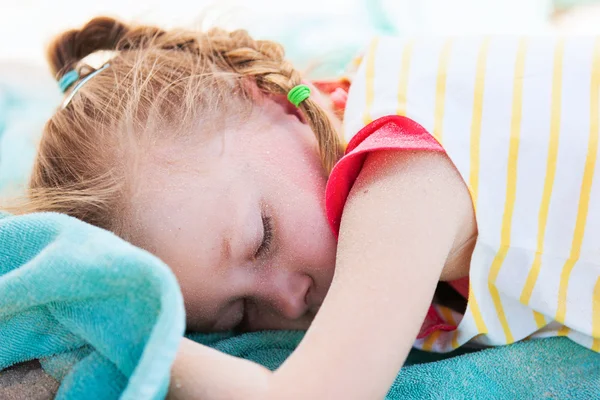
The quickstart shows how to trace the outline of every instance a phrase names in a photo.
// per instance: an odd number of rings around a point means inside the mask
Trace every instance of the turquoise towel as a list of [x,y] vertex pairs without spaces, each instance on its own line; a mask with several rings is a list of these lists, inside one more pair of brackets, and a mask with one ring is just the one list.
[[[17,217],[0,213],[0,370],[21,361],[42,357],[43,368],[61,382],[57,399],[164,399],[169,379],[169,371],[180,339],[184,332],[184,313],[181,295],[174,276],[164,264],[151,255],[121,240],[112,234],[63,215],[39,214]],[[413,351],[389,392],[387,399],[453,398],[460,399],[597,398],[600,391],[600,356],[562,337],[532,341],[466,354],[440,361],[444,356]],[[272,369],[281,364],[302,338],[302,332],[277,331],[253,333],[237,336],[229,334],[189,335],[193,339],[230,354],[256,361]]]
[[16,363],[40,357],[45,370],[63,383],[57,395],[58,399],[129,399],[162,399],[166,393],[171,365],[184,330],[184,311],[182,297],[174,275],[160,260],[107,232],[83,223],[73,218],[56,214],[36,214],[14,218],[3,213],[0,218],[0,370]]
[[[517,343],[512,345],[471,352],[464,350],[453,353],[463,355],[456,356],[428,353],[416,350],[412,351],[405,366],[397,376],[386,398],[390,400],[412,399],[600,399],[600,355],[578,345],[566,338],[547,338]],[[255,361],[273,369],[280,365],[300,341],[303,336],[302,332],[279,332],[254,333],[238,336],[225,337],[198,335],[190,338],[210,345],[223,352]]]

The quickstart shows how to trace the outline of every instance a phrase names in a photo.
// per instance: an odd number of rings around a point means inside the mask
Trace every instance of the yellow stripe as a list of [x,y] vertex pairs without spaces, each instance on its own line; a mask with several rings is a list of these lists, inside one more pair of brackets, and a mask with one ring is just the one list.
[[[438,306],[438,309],[440,312],[445,321],[450,324],[456,326],[458,325],[455,320],[452,314],[452,312],[449,308],[442,306]],[[452,337],[451,342],[452,348],[455,349],[459,347],[458,340],[458,329],[457,329],[451,333]]]
[[491,39],[487,37],[483,40],[477,61],[475,81],[473,111],[471,124],[470,149],[470,166],[469,187],[475,209],[477,205],[478,194],[480,155],[480,143],[481,125],[483,109],[483,102],[485,75],[487,56]]
[[575,264],[579,258],[585,230],[590,198],[590,195],[594,173],[597,155],[599,122],[598,109],[600,103],[599,99],[600,81],[600,38],[597,38],[594,47],[594,55],[592,69],[590,95],[590,129],[588,143],[588,150],[586,158],[584,172],[580,191],[579,204],[571,250],[569,258],[563,267],[560,280],[557,312],[555,319],[561,323],[564,323],[566,318],[566,305],[568,286],[570,275]]
[[558,331],[557,334],[559,336],[567,336],[570,331],[571,330],[567,327],[563,325]]
[[534,318],[537,326],[539,330],[540,329],[547,325],[546,317],[542,314],[538,312],[534,311],[533,310]]
[[561,38],[557,43],[554,56],[551,101],[551,113],[549,145],[547,158],[546,171],[543,192],[538,218],[537,247],[535,257],[524,286],[520,298],[520,302],[525,305],[529,304],[533,290],[535,286],[540,272],[542,255],[544,251],[544,245],[547,221],[548,219],[550,202],[556,171],[557,158],[559,142],[562,90],[563,61],[565,41]]
[[506,337],[506,343],[513,343],[514,339],[509,326],[495,283],[510,246],[511,237],[512,221],[516,198],[517,176],[518,156],[521,131],[523,79],[524,74],[527,43],[525,39],[520,39],[517,52],[513,82],[513,89],[511,119],[509,148],[507,170],[506,194],[501,231],[500,248],[492,263],[488,279],[488,287],[500,322]]
[[433,347],[433,345],[437,340],[441,333],[441,332],[442,331],[439,330],[435,331],[427,337],[423,344],[422,349],[422,350],[427,351],[431,351]]
[[594,288],[593,296],[592,317],[592,336],[594,339],[592,346],[592,350],[600,352],[600,278],[598,278]]
[[363,122],[365,126],[372,122],[371,111],[374,99],[374,86],[375,64],[375,60],[376,50],[379,42],[379,38],[375,38],[371,43],[368,53],[366,61],[366,70],[365,68],[366,75],[365,88],[366,102],[366,106],[365,111],[363,115]]
[[[473,111],[471,124],[470,145],[470,164],[469,187],[474,208],[477,209],[480,157],[480,142],[481,126],[483,107],[483,100],[486,66],[487,56],[491,39],[487,36],[482,43],[477,60],[474,93]],[[470,284],[468,300],[469,307],[479,334],[487,333],[488,331],[479,307],[471,285]]]
[[452,332],[451,345],[453,349],[456,349],[460,346],[458,342],[458,327],[456,330]]
[[449,38],[444,44],[441,51],[437,74],[436,93],[434,117],[434,122],[433,135],[441,144],[442,140],[442,131],[446,90],[447,71],[450,57],[453,40]]
[[455,326],[457,325],[454,318],[453,319],[452,311],[448,308],[444,306],[438,305],[437,308],[440,313],[442,316],[445,322]]
[[408,85],[410,66],[410,62],[414,46],[415,39],[411,39],[411,40],[407,42],[403,49],[401,63],[401,67],[399,79],[397,101],[397,109],[396,114],[400,116],[405,116],[407,107],[407,97]]
[[472,289],[472,284],[469,288],[469,293],[468,304],[479,334],[484,334],[488,332],[487,328],[480,311],[476,298]]

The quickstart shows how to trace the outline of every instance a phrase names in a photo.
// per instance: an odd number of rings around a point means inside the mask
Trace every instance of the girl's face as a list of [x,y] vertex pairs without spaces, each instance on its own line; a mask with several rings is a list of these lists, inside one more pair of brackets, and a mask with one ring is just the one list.
[[269,100],[259,115],[237,129],[219,133],[201,145],[181,145],[163,146],[146,156],[138,171],[139,187],[132,200],[140,228],[133,243],[153,253],[169,265],[179,281],[185,303],[188,329],[199,331],[229,330],[238,327],[245,330],[272,329],[306,329],[322,303],[332,280],[335,265],[336,241],[326,219],[324,205],[326,178],[321,166],[316,141],[310,128],[277,102]]

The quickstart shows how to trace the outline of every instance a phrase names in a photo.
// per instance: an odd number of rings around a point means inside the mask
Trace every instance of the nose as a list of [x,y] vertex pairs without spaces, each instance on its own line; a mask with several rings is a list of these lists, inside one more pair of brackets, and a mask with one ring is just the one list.
[[269,304],[273,309],[287,319],[294,320],[300,318],[308,311],[308,307],[306,298],[309,290],[312,285],[312,278],[306,275],[284,271],[280,271],[275,268],[268,273],[262,286],[261,295]]

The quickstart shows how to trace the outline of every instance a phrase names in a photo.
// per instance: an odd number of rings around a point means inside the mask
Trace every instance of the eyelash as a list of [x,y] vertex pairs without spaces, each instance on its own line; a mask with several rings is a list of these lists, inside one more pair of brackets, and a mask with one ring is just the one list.
[[260,245],[255,254],[255,258],[258,258],[268,253],[271,247],[273,239],[273,226],[271,217],[266,216],[262,215],[263,231],[263,239]]

